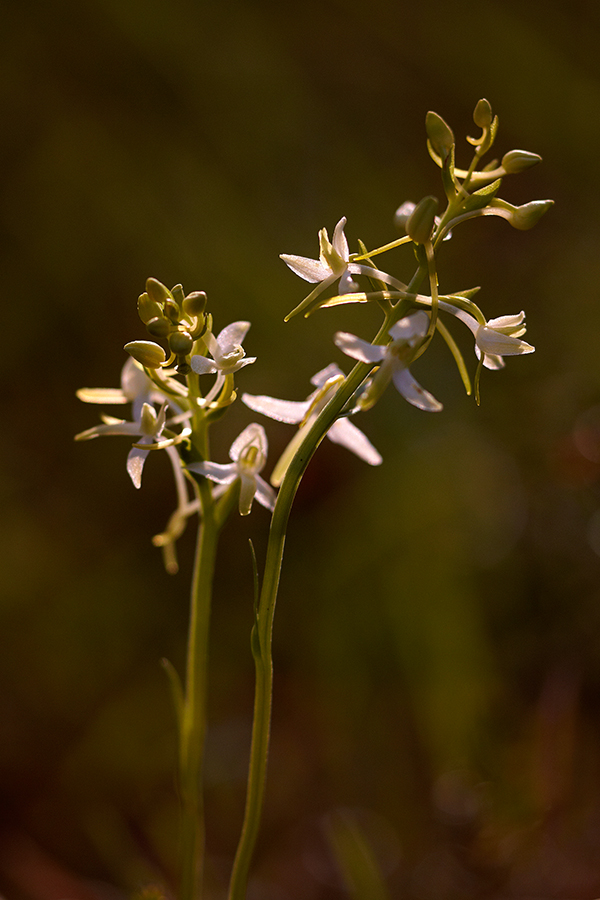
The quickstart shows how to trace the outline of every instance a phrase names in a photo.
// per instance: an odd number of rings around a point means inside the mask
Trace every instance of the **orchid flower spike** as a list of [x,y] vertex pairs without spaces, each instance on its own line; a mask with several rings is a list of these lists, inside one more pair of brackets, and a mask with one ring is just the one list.
[[256,358],[246,357],[242,342],[250,327],[250,322],[238,321],[229,325],[222,330],[216,338],[210,332],[203,338],[213,360],[201,355],[193,355],[190,361],[191,369],[198,374],[218,374],[215,382],[204,400],[205,405],[212,402],[218,395],[227,378],[244,367],[255,362]]
[[[345,377],[343,371],[335,364],[331,364],[311,378],[311,382],[316,388],[305,401],[289,401],[261,395],[242,394],[242,401],[251,409],[278,421],[293,424],[299,424],[299,430],[287,447],[274,469],[270,481],[275,487],[279,486],[292,459],[303,440],[306,433],[337,390]],[[364,434],[346,416],[334,422],[326,435],[333,442],[344,446],[371,465],[380,465],[383,458]]]
[[391,380],[399,392],[408,402],[420,409],[428,411],[440,411],[443,405],[417,383],[408,369],[414,347],[422,341],[428,329],[429,319],[425,312],[417,312],[396,322],[388,331],[393,340],[387,345],[371,344],[349,333],[339,332],[334,336],[335,344],[347,355],[364,363],[381,363],[358,402],[358,407],[363,410],[370,409],[380,397]]
[[364,275],[383,282],[398,290],[406,290],[406,285],[391,276],[368,265],[351,262],[348,245],[344,230],[347,218],[343,218],[337,223],[330,243],[327,230],[323,228],[319,233],[320,255],[318,260],[281,253],[280,257],[294,273],[310,283],[316,283],[317,287],[285,318],[286,321],[301,312],[307,316],[320,305],[319,296],[339,279],[339,295],[358,292],[359,286],[353,279],[352,275]]
[[217,489],[212,496],[217,496],[225,491],[227,486],[239,479],[240,483],[239,510],[242,516],[250,513],[254,498],[269,510],[273,510],[276,497],[275,493],[259,474],[266,462],[268,445],[265,430],[260,424],[252,423],[238,436],[231,446],[229,455],[232,462],[228,464],[220,464],[208,461],[188,465],[189,471],[197,473],[223,486],[221,490]]

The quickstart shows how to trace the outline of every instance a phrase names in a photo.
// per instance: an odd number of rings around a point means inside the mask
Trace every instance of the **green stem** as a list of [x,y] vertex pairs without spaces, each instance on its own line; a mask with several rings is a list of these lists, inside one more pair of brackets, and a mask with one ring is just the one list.
[[215,516],[214,504],[208,483],[204,479],[196,485],[202,508],[191,593],[185,695],[180,726],[180,772],[179,779],[182,808],[180,900],[198,900],[202,895],[202,879],[205,835],[202,781],[207,713],[208,645],[211,598],[219,531]]
[[[230,881],[229,900],[245,900],[249,869],[258,833],[264,798],[271,719],[273,673],[272,658],[272,639],[273,623],[288,520],[297,489],[308,464],[318,446],[347,403],[368,375],[374,365],[365,363],[357,363],[349,375],[311,427],[290,464],[281,484],[271,523],[264,576],[252,641],[256,675],[254,715],[246,803],[243,825]],[[373,342],[377,343],[385,337],[392,321],[390,313]]]

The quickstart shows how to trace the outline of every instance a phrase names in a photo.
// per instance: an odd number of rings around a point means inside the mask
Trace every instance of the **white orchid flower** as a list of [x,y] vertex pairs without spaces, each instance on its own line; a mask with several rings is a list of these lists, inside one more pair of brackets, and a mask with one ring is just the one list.
[[213,401],[220,391],[225,382],[227,376],[232,375],[244,367],[255,362],[256,358],[246,357],[242,342],[250,327],[251,323],[243,321],[239,321],[226,326],[216,338],[210,332],[203,338],[213,360],[201,355],[193,355],[190,362],[192,370],[198,374],[218,374],[215,382],[208,394],[204,399],[204,403],[209,403]]
[[406,285],[386,273],[372,267],[351,261],[346,237],[344,231],[346,220],[345,216],[337,223],[330,243],[327,230],[323,228],[319,233],[320,255],[318,260],[281,253],[280,257],[294,273],[310,283],[316,283],[317,287],[286,317],[286,321],[300,312],[308,314],[319,305],[317,301],[320,294],[340,279],[339,294],[347,294],[357,292],[359,288],[352,275],[364,275],[383,282],[398,290],[406,290]]
[[339,332],[334,336],[335,343],[347,355],[362,362],[381,364],[358,402],[359,409],[368,409],[377,401],[391,380],[397,389],[408,402],[422,410],[436,412],[442,409],[442,404],[418,384],[407,368],[412,350],[424,337],[428,328],[429,320],[425,312],[418,312],[400,320],[388,330],[393,342],[387,345],[373,345],[349,333]]
[[504,367],[504,356],[529,354],[535,351],[534,347],[520,338],[526,332],[525,317],[525,312],[491,319],[482,324],[474,316],[443,301],[440,301],[440,308],[450,312],[462,321],[472,332],[476,341],[475,352],[479,359],[483,354],[483,365],[489,369],[498,369]]
[[[182,432],[173,438],[161,439],[166,425],[177,424],[188,419],[191,413],[183,413],[167,421],[166,416],[167,403],[164,403],[158,413],[149,403],[143,403],[139,421],[120,420],[107,416],[102,416],[103,424],[88,429],[76,435],[74,440],[89,440],[100,436],[127,435],[140,438],[133,446],[127,457],[127,470],[135,487],[140,489],[144,463],[151,449],[169,449],[181,441],[191,433],[189,426],[184,428]],[[179,465],[178,454],[174,451],[169,454],[174,468]]]
[[[161,404],[165,401],[166,397],[146,374],[140,364],[129,356],[122,369],[121,374],[121,388],[82,388],[76,392],[77,397],[85,403],[114,405],[132,402],[132,416],[135,421],[139,421],[141,416],[144,403],[152,404],[156,403]],[[186,393],[185,387],[174,379],[164,375],[165,391],[169,394],[174,394],[183,398]],[[171,404],[177,406],[176,401],[170,400]]]
[[[300,425],[299,431],[289,444],[276,465],[270,480],[275,487],[279,486],[292,459],[305,436],[317,417],[338,389],[345,377],[341,369],[335,364],[331,364],[311,378],[311,382],[316,388],[305,401],[289,401],[261,395],[242,394],[242,401],[253,410],[281,422]],[[330,440],[347,448],[371,465],[379,465],[382,461],[382,457],[368,439],[346,416],[334,422],[327,434]]]
[[[190,464],[187,468],[223,486],[231,485],[239,478],[240,484],[239,511],[242,516],[250,513],[254,498],[269,510],[273,510],[276,497],[275,493],[259,474],[266,462],[268,444],[266,434],[263,427],[256,423],[252,423],[238,436],[231,446],[229,455],[232,462],[228,464],[220,464],[209,461]],[[215,491],[214,496],[225,491],[226,487],[221,491]]]

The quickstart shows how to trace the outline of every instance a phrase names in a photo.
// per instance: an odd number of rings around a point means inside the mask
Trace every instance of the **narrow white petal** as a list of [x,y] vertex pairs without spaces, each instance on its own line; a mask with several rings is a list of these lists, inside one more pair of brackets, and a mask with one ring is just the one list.
[[84,402],[95,404],[124,404],[129,402],[131,398],[125,395],[123,391],[119,389],[107,388],[81,388],[76,393],[77,398]]
[[293,255],[281,254],[280,257],[296,275],[311,283],[317,283],[322,281],[331,275],[331,269],[319,260],[311,259]]
[[188,469],[193,472],[197,472],[207,478],[220,484],[230,484],[238,477],[239,473],[236,463],[220,464],[209,461],[198,463],[189,464]]
[[75,440],[79,441],[92,439],[100,436],[129,435],[136,436],[140,434],[140,429],[138,423],[122,421],[118,421],[109,424],[97,425],[80,433],[75,436]]
[[252,505],[256,491],[257,486],[256,481],[256,476],[244,473],[240,477],[239,513],[243,516],[248,515],[251,511]]
[[144,464],[149,451],[139,447],[135,447],[129,452],[127,460],[127,470],[134,485],[137,489],[141,488],[142,473]]
[[332,247],[341,258],[347,263],[349,256],[349,249],[344,230],[346,223],[346,218],[342,217],[335,227],[332,239]]
[[407,401],[418,408],[427,411],[439,411],[443,408],[441,403],[434,398],[431,394],[422,388],[410,373],[408,369],[395,370],[392,379],[397,389]]
[[379,345],[372,345],[352,334],[341,332],[337,332],[334,336],[334,343],[347,355],[362,362],[369,363],[380,361],[385,355],[386,347]]
[[260,413],[278,421],[293,424],[301,422],[310,405],[310,401],[289,401],[275,398],[263,395],[252,395],[245,392],[241,398],[245,405],[254,411]]
[[378,465],[382,463],[382,457],[361,430],[356,427],[347,417],[336,421],[329,430],[327,435],[332,442],[342,445],[353,452],[362,459],[371,465]]

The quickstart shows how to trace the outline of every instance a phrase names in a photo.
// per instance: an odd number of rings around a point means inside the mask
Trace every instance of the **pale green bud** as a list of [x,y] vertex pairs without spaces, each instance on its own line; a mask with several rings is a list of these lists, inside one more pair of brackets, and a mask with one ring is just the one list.
[[507,218],[510,224],[515,228],[519,230],[527,230],[533,227],[547,210],[553,205],[554,201],[550,200],[539,200],[530,202],[515,208]]
[[169,298],[165,301],[164,306],[164,312],[167,317],[175,324],[179,324],[180,315],[180,311],[179,307],[175,301]]
[[502,159],[502,166],[507,174],[517,174],[528,169],[542,161],[542,157],[537,154],[527,151],[515,149],[505,154]]
[[185,356],[191,352],[194,342],[192,337],[187,331],[181,330],[172,333],[169,338],[169,346],[172,352],[179,356]]
[[145,325],[153,318],[162,315],[162,305],[156,302],[149,297],[148,293],[144,292],[138,297],[137,305],[138,313],[142,321]]
[[491,126],[493,118],[491,105],[485,98],[481,98],[478,102],[473,113],[473,119],[476,125],[483,129],[487,129]]
[[454,135],[451,129],[443,119],[443,118],[433,111],[428,111],[426,118],[426,130],[429,141],[434,151],[444,162],[450,154],[455,143]]
[[432,196],[427,196],[419,202],[410,216],[406,225],[406,231],[413,241],[418,244],[426,243],[430,239],[434,225],[436,212],[438,207],[438,199]]
[[182,284],[176,284],[171,290],[171,294],[173,298],[181,308],[184,298],[184,292]]
[[164,349],[159,345],[153,342],[138,340],[126,344],[124,348],[134,359],[142,365],[148,368],[158,368],[166,362],[166,355]]
[[151,299],[157,303],[163,303],[168,299],[172,299],[171,293],[166,286],[156,279],[151,277],[146,280],[146,290]]
[[151,319],[146,323],[146,327],[149,334],[157,338],[164,338],[169,334],[172,328],[172,325],[168,319],[161,314]]
[[207,304],[207,296],[205,292],[200,291],[196,291],[187,295],[183,301],[183,310],[188,316],[197,317],[203,315]]

